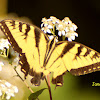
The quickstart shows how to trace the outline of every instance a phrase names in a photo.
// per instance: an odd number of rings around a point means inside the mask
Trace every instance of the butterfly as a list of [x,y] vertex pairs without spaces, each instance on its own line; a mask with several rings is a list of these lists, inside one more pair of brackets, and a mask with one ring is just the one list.
[[25,78],[28,74],[30,75],[34,78],[31,79],[31,83],[38,86],[40,85],[41,79],[45,79],[43,78],[52,72],[53,74],[52,79],[52,83],[55,84],[57,85],[55,86],[62,86],[63,84],[63,76],[68,70],[72,75],[76,75],[77,76],[87,74],[95,71],[99,71],[100,69],[100,53],[82,44],[75,42],[66,41],[62,41],[56,42],[56,38],[54,37],[53,39],[49,40],[48,36],[36,26],[35,25],[31,25],[27,23],[15,20],[2,20],[0,23],[0,28],[3,33],[4,33],[12,47],[15,51],[19,53],[19,63],[21,67],[21,71],[25,74]]

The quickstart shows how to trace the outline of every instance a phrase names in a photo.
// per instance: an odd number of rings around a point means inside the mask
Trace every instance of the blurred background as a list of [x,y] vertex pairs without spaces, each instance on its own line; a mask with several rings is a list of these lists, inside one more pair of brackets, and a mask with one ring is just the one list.
[[[25,18],[40,28],[41,20],[44,17],[49,18],[50,16],[54,16],[61,20],[65,17],[69,17],[73,23],[75,23],[78,27],[77,31],[76,32],[80,35],[74,40],[85,45],[96,50],[96,51],[100,52],[100,9],[100,1],[98,0],[25,0],[0,0],[0,14],[1,20],[7,18],[13,18],[15,17],[23,20]],[[92,87],[92,82],[100,83],[100,72],[94,72],[96,73],[91,73],[87,75],[79,76],[73,76],[69,73],[66,73],[65,77],[64,75],[64,83],[63,87],[59,87],[55,89],[55,86],[51,84],[53,100],[100,100],[100,87]],[[39,96],[40,100],[49,100],[48,90],[46,90]],[[39,90],[41,88],[46,87],[45,83],[43,82],[40,87],[35,87],[32,89],[36,91]],[[25,96],[27,92],[27,97],[29,94],[27,89],[25,92],[23,92],[24,95]],[[25,97],[22,98],[22,100],[26,100]],[[14,98],[12,98],[12,100],[16,99]]]

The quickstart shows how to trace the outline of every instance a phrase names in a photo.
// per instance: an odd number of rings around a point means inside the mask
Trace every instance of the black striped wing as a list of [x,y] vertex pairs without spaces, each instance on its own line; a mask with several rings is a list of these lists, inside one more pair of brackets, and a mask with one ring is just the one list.
[[[55,47],[50,57],[50,61],[49,59],[47,64],[46,67],[46,68],[51,71],[55,70],[54,71],[53,78],[52,82],[57,85],[62,85],[63,81],[62,75],[68,70],[70,73],[77,76],[87,74],[95,71],[99,71],[100,69],[100,53],[99,53],[92,49],[86,46],[79,43],[74,42],[62,41],[61,42],[57,42],[55,45]],[[52,61],[53,59],[53,63]]]
[[10,43],[16,52],[17,51],[20,55],[20,60],[19,62],[21,66],[21,69],[25,74],[26,77],[28,73],[35,77],[30,81],[36,85],[39,85],[40,83],[40,79],[41,79],[43,75],[47,75],[51,72],[53,72],[53,78],[52,82],[57,85],[62,85],[63,81],[62,75],[68,70],[70,72],[74,75],[81,75],[89,73],[95,71],[100,70],[100,54],[92,49],[89,48],[81,44],[74,42],[63,41],[55,43],[55,38],[54,38],[51,40],[49,40],[47,36],[38,28],[35,26],[30,25],[19,21],[9,20],[4,20],[0,22],[0,27],[8,39]]
[[11,45],[14,49],[16,51],[20,54],[20,58],[19,63],[21,65],[21,69],[25,74],[26,77],[28,73],[33,76],[36,76],[37,79],[41,77],[43,73],[42,73],[44,69],[43,68],[43,64],[47,48],[47,45],[49,41],[48,37],[38,28],[35,26],[24,23],[19,21],[11,20],[4,20],[0,22],[0,29],[3,31],[5,35],[8,39]]

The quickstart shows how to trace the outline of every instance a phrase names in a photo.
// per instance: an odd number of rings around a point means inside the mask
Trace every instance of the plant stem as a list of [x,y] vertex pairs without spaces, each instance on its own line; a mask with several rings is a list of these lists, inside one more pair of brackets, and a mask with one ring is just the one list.
[[[50,88],[49,76],[47,75],[47,80],[45,76],[45,80],[48,87],[48,90],[49,90],[50,100],[52,100],[51,88]],[[48,81],[47,81],[48,80]]]
[[34,92],[24,80],[19,74],[16,69],[16,66],[14,69],[18,77],[24,82],[26,86],[31,92],[31,93],[35,93]]

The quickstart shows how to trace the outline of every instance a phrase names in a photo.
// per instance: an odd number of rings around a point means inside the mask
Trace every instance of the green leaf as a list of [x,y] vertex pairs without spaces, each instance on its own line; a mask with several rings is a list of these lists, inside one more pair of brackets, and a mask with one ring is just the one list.
[[46,89],[48,88],[44,88],[36,92],[31,94],[28,98],[28,100],[37,100],[35,99],[39,100],[38,97],[45,89]]

